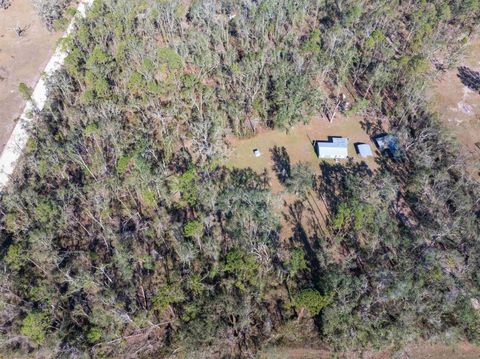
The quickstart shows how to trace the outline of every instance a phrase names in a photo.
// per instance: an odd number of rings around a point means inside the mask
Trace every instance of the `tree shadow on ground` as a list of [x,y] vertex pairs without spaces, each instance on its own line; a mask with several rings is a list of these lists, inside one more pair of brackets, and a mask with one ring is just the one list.
[[274,146],[270,151],[272,155],[272,159],[274,163],[272,168],[280,182],[284,183],[286,178],[290,175],[291,167],[290,158],[287,152],[285,147]]
[[477,92],[480,92],[480,72],[472,70],[469,68],[465,66],[462,66],[458,67],[458,72],[457,77],[461,80],[462,84],[466,86],[470,89]]
[[360,122],[361,127],[368,135],[372,137],[380,133],[384,132],[382,120],[380,119],[372,120],[364,119],[364,120]]
[[291,223],[293,227],[293,234],[290,240],[303,246],[305,257],[309,264],[309,268],[311,269],[311,274],[313,282],[318,281],[321,268],[316,253],[320,247],[318,236],[311,237],[310,239],[302,223],[303,214],[306,207],[302,201],[297,201],[289,206],[288,214],[285,214],[285,219]]
[[360,176],[372,176],[373,172],[372,171],[365,162],[356,163],[351,158],[346,164],[336,163],[332,164],[324,161],[320,165],[322,175],[316,178],[313,189],[317,195],[324,203],[330,218],[332,212],[339,204],[345,200],[348,195],[348,187],[347,187],[349,176],[359,175]]
[[[320,238],[316,229],[314,235],[309,235],[302,223],[303,211],[307,209],[302,201],[297,201],[289,206],[288,221],[289,219],[293,226],[293,233],[290,239],[294,247],[300,246],[303,249],[304,257],[308,265],[309,270],[303,272],[301,281],[307,283],[309,287],[313,285],[314,288],[320,291],[322,295],[325,295],[327,291],[325,278],[326,274],[325,269],[325,259],[321,241],[325,238],[322,234]],[[322,315],[318,315],[313,318],[318,331],[322,328]]]

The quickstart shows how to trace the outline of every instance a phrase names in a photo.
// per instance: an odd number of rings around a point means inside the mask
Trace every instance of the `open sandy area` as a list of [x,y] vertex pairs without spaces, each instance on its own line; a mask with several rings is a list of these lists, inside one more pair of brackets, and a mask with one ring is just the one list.
[[431,343],[423,342],[409,345],[405,348],[399,351],[391,350],[385,350],[377,352],[368,351],[360,352],[351,352],[334,355],[332,352],[324,349],[318,349],[298,347],[282,347],[274,348],[260,355],[260,359],[330,359],[334,358],[355,359],[415,359],[478,359],[480,356],[480,348],[465,342],[462,342],[452,346],[438,343]]
[[[57,39],[61,36],[61,32],[49,32],[36,13],[30,0],[13,0],[11,5],[7,10],[0,9],[0,152],[2,151],[15,125],[16,120],[22,112],[26,102],[18,91],[18,85],[22,82],[31,88],[35,86],[55,49]],[[27,29],[23,37],[18,37],[14,30],[17,25]]]
[[474,71],[480,71],[480,37],[476,36],[467,47],[464,55],[459,61],[458,66],[448,70],[440,76],[439,80],[435,82],[433,87],[428,93],[428,98],[431,104],[431,108],[440,115],[440,118],[447,128],[456,138],[461,147],[470,158],[471,167],[473,167],[476,172],[480,171],[480,148],[474,144],[480,143],[480,92],[473,90],[465,85],[460,79],[458,67],[465,66]]

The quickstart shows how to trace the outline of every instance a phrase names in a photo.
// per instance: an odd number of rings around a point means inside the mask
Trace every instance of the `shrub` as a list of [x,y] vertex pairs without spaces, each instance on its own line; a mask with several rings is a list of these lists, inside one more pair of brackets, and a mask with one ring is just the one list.
[[21,82],[18,86],[18,90],[22,97],[27,101],[31,99],[32,92],[33,92],[31,88],[26,85],[25,83]]
[[177,70],[181,68],[183,64],[183,60],[181,56],[175,52],[176,51],[172,49],[167,47],[165,47],[158,50],[158,59],[160,63],[165,64],[172,70]]
[[184,233],[185,237],[200,237],[203,231],[203,226],[201,222],[199,221],[190,221],[185,224],[184,229]]

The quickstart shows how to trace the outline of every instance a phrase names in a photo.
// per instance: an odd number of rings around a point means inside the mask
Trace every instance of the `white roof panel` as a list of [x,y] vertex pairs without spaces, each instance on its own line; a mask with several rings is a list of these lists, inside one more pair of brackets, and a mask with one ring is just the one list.
[[370,145],[366,144],[359,144],[358,146],[357,144],[358,153],[359,153],[361,157],[368,157],[373,156],[373,153],[371,149]]
[[344,159],[348,157],[348,138],[332,138],[331,142],[320,142],[320,141],[316,143],[317,154],[319,158],[339,158]]

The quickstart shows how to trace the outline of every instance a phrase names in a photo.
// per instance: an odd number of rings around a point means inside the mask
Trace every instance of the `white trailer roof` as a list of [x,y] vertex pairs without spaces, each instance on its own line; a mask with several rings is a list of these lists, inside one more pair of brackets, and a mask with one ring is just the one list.
[[348,157],[348,138],[332,138],[331,142],[322,142],[318,141],[316,144],[317,154],[319,158],[339,158],[344,159]]

